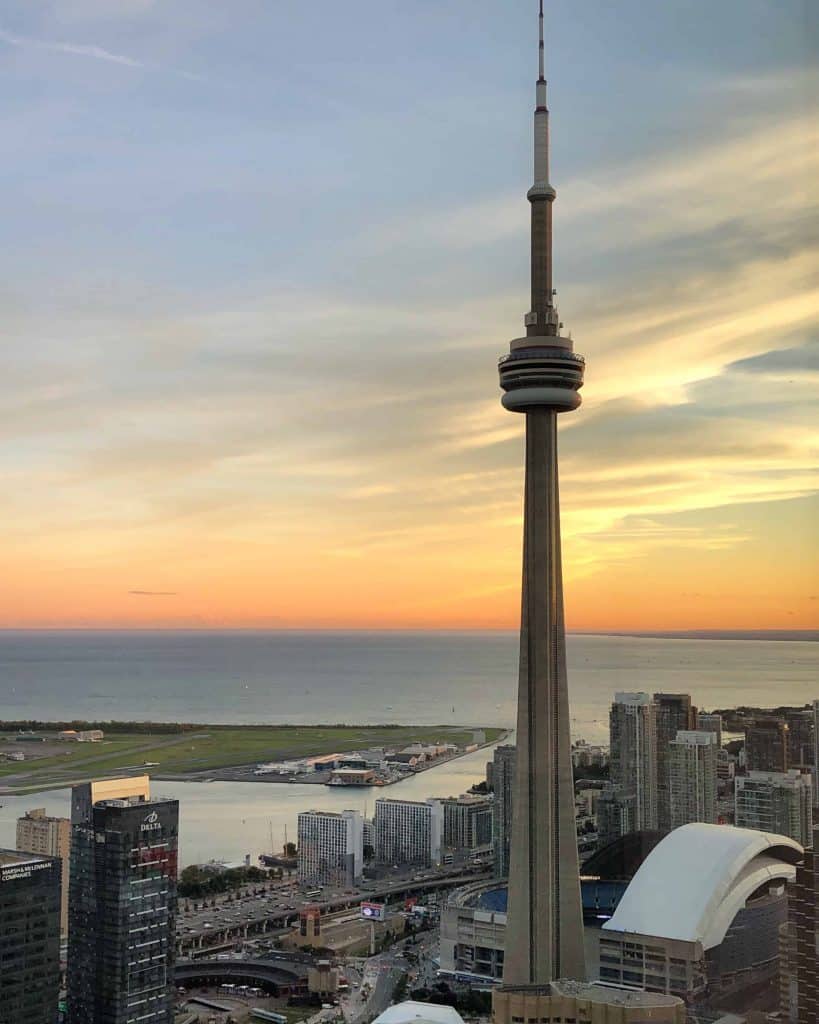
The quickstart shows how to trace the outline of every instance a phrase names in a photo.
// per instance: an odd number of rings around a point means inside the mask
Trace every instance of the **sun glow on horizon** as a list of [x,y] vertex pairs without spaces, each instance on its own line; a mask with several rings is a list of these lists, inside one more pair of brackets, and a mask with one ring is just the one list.
[[[495,364],[519,328],[526,303],[527,210],[529,79],[511,77],[520,32],[504,24],[490,40],[446,1],[434,18],[389,11],[378,26],[327,14],[357,59],[328,50],[309,83],[291,62],[314,29],[306,11],[259,13],[258,37],[276,41],[277,59],[256,53],[245,28],[216,9],[196,33],[155,4],[129,4],[127,14],[74,13],[67,26],[101,45],[64,51],[30,43],[62,36],[67,16],[21,10],[19,31],[2,52],[10,109],[4,212],[8,226],[3,303],[8,351],[0,384],[3,498],[0,508],[0,628],[517,628],[520,608],[522,423],[500,407]],[[596,56],[582,81],[558,52],[553,106],[558,195],[555,220],[560,308],[588,365],[582,407],[560,423],[564,590],[569,630],[812,629],[819,627],[817,459],[819,371],[816,206],[819,154],[816,77],[794,43],[787,58],[760,68],[744,25],[737,36],[753,73],[675,51],[667,70]],[[414,88],[398,98],[379,95],[381,38],[399,25],[421,39],[402,65]],[[113,23],[121,16],[163,44],[165,64],[138,52],[129,64],[90,56],[121,52]],[[621,131],[597,113],[614,84],[629,98],[632,114]],[[638,4],[626,3],[617,22],[638,33],[646,20]],[[563,35],[586,31],[569,6],[557,13]],[[453,53],[447,76],[424,48],[441,44]],[[662,45],[674,48],[679,33],[658,14]],[[315,95],[333,95],[332,116],[316,108]],[[464,110],[464,82],[482,101]],[[76,114],[69,133],[64,129],[66,103]]]

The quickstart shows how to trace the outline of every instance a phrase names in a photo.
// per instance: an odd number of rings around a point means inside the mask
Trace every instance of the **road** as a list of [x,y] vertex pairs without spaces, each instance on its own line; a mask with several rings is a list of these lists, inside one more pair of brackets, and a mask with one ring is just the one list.
[[350,967],[345,968],[351,984],[351,993],[342,999],[341,1004],[342,1013],[347,1024],[362,1024],[375,1018],[392,1004],[394,991],[406,973],[405,968],[398,963],[398,958],[393,954],[388,952],[366,960],[362,974],[360,986],[353,986],[353,979],[350,975]]
[[251,884],[247,887],[252,893],[254,888],[266,891],[232,900],[221,898],[213,908],[210,900],[198,903],[198,909],[193,909],[197,901],[181,899],[177,927],[177,937],[182,948],[199,948],[220,943],[225,943],[270,931],[286,929],[305,906],[317,906],[328,912],[354,907],[363,900],[389,901],[398,902],[410,894],[422,895],[490,877],[484,869],[465,869],[461,868],[425,873],[422,877],[387,880],[351,890],[324,890],[320,898],[307,898],[292,879],[277,883]]

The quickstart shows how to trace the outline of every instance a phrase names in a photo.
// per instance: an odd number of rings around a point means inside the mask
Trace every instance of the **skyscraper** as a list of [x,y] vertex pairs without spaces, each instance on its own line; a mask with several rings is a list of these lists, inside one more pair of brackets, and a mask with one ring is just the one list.
[[813,786],[814,804],[819,803],[819,700],[814,700],[812,706],[814,726],[814,753],[813,778],[814,788]]
[[788,728],[788,766],[806,768],[813,766],[815,752],[814,713],[812,708],[795,708],[784,711],[784,718]]
[[543,13],[541,0],[539,23],[539,63],[534,120],[534,182],[527,197],[531,205],[531,309],[525,316],[526,336],[511,341],[509,353],[498,362],[504,408],[525,415],[526,440],[522,600],[517,728],[517,764],[511,845],[504,985],[542,986],[559,977],[585,978],[582,920],[574,806],[566,664],[557,463],[557,414],[578,408],[585,361],[573,351],[572,338],[562,335],[552,279],[552,206],[556,193],[549,180],[549,120],[544,62]]
[[692,706],[691,697],[686,694],[654,693],[656,725],[657,759],[657,825],[662,830],[671,829],[669,764],[670,758],[669,744],[674,741],[679,731],[689,731],[695,729],[696,710]]
[[66,818],[47,816],[43,807],[29,811],[17,820],[16,833],[16,847],[18,851],[25,851],[60,858],[61,864],[61,900],[60,931],[63,936],[67,935],[68,917],[68,902],[71,828],[70,821]]
[[513,815],[512,808],[513,794],[516,771],[516,747],[511,745],[502,745],[495,748],[493,760],[493,789],[494,793],[493,816],[493,839],[496,872],[499,877],[506,877],[509,872],[509,857]]
[[620,797],[634,797],[634,824],[636,830],[658,829],[657,800],[657,762],[656,705],[648,693],[618,692],[610,709],[610,776],[612,786]]
[[793,936],[795,976],[796,1016],[790,1018],[801,1024],[814,1024],[819,1018],[819,972],[817,968],[817,950],[819,946],[819,826],[812,828],[812,835],[802,863],[798,867],[795,881],[789,888],[789,916]]
[[363,869],[363,819],[361,813],[355,810],[346,810],[341,813],[314,811],[301,812],[298,817],[298,876],[300,881],[320,885],[328,884],[349,887],[360,877]]
[[61,870],[58,858],[0,849],[0,1022],[11,1024],[53,1024],[56,1019],[60,979],[60,904]]
[[[78,787],[71,801],[78,818],[72,825],[71,880],[69,899],[69,951],[67,981],[69,1019],[89,1024],[172,1024],[178,833],[178,801],[151,799],[142,780],[111,780],[96,791],[104,799],[94,800],[94,788]],[[112,796],[119,784],[126,796]]]
[[747,769],[770,772],[786,772],[790,766],[789,757],[789,747],[788,726],[783,720],[774,718],[758,719],[746,729],[745,752]]
[[812,808],[813,801],[811,776],[794,769],[784,773],[752,771],[746,776],[737,777],[735,781],[735,821],[737,826],[788,836],[805,846],[810,845],[813,827]]
[[490,850],[492,842],[492,821],[493,805],[492,800],[484,796],[466,794],[456,798],[452,797],[441,800],[443,812],[443,845],[450,849],[464,851]]
[[700,731],[713,732],[716,736],[716,742],[718,750],[722,745],[722,740],[723,720],[720,714],[714,713],[698,712],[696,716],[696,730]]
[[674,829],[692,822],[716,823],[717,769],[717,755],[716,734],[712,732],[681,730],[669,745],[668,771],[669,781],[669,828]]
[[150,799],[150,778],[146,775],[94,781],[73,786],[71,792],[71,825],[87,823],[91,820],[91,812],[94,805],[106,799],[118,799],[133,798],[144,801]]
[[382,864],[432,866],[440,863],[443,825],[443,812],[440,802],[433,800],[422,802],[394,799],[378,798],[375,803],[374,829],[375,839],[374,843],[376,860]]

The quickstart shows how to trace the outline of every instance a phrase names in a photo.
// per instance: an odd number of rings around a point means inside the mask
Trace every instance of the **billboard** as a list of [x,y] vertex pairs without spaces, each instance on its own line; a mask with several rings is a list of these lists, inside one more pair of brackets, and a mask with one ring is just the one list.
[[361,917],[368,920],[381,922],[385,921],[386,913],[386,909],[384,904],[364,901],[360,906]]

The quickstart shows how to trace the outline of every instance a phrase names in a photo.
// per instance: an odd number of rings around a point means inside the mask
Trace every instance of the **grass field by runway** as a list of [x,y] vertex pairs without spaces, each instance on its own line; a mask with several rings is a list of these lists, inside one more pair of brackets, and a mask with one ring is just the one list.
[[[114,733],[97,743],[57,743],[54,735],[43,748],[37,743],[15,743],[11,734],[0,735],[0,750],[22,750],[30,760],[0,762],[0,787],[15,788],[55,786],[80,779],[99,777],[109,772],[132,768],[138,772],[146,762],[151,763],[150,775],[184,775],[258,763],[384,746],[400,748],[416,741],[449,742],[463,746],[475,741],[476,730],[464,727],[440,726],[203,726],[181,733]],[[500,729],[480,729],[488,743],[504,733]]]

